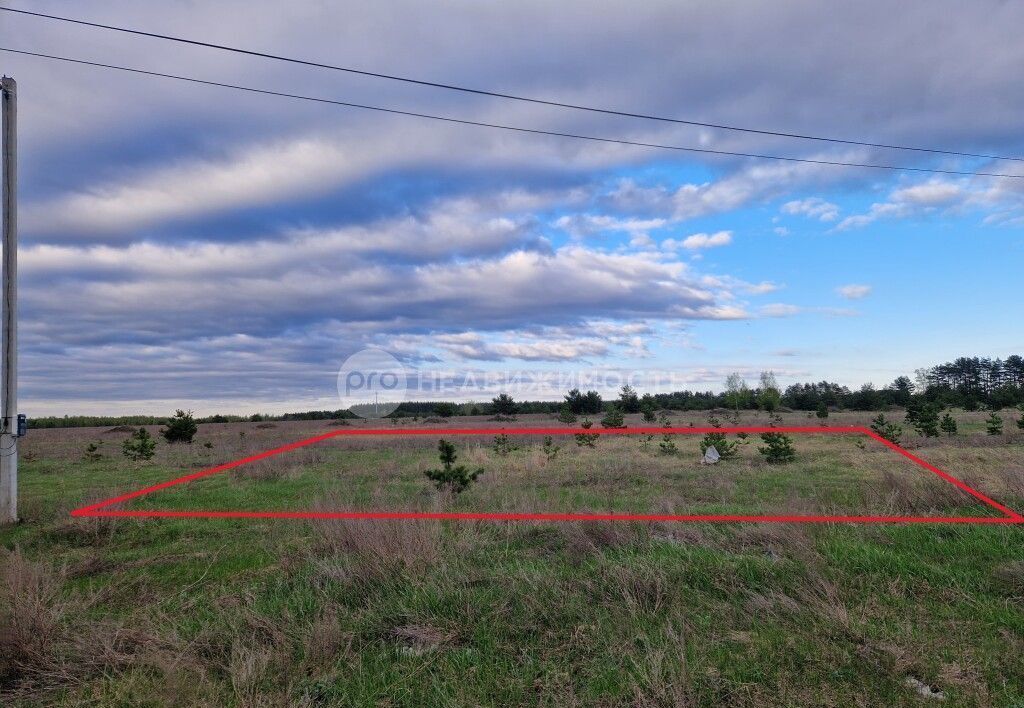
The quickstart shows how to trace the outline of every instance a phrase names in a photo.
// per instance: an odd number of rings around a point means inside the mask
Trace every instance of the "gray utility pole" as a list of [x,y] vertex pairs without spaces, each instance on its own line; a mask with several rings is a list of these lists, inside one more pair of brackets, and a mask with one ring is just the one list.
[[4,76],[0,81],[2,92],[2,209],[3,223],[2,246],[2,316],[0,322],[2,329],[2,360],[0,364],[0,398],[2,402],[0,413],[0,524],[17,522],[17,446],[20,429],[17,407],[17,162],[16,83],[14,79]]

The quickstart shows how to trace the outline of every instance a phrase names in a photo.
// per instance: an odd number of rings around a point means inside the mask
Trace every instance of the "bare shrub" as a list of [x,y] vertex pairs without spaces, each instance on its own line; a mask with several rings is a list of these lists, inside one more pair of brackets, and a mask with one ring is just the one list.
[[54,655],[54,648],[61,638],[61,623],[68,609],[67,604],[60,601],[60,588],[62,580],[60,573],[28,560],[17,549],[13,551],[0,550],[0,642],[0,685],[61,671],[60,666]]
[[73,689],[94,677],[145,663],[141,657],[167,654],[166,643],[146,629],[127,627],[118,620],[85,621],[88,610],[96,604],[96,596],[71,600],[62,594],[62,585],[69,577],[66,571],[28,560],[17,550],[0,552],[0,696],[11,698],[30,696],[34,698],[51,691]]

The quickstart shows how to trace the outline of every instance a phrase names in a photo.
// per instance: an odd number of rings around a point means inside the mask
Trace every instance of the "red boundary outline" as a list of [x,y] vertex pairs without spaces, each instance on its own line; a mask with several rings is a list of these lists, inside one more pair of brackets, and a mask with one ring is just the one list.
[[[226,463],[73,510],[70,515],[80,517],[193,518],[357,519],[435,519],[503,521],[632,521],[810,523],[901,523],[1024,524],[1024,516],[995,501],[956,478],[864,427],[810,427],[745,427],[711,428],[644,427],[627,429],[538,428],[374,429],[337,430],[295,442],[254,455]],[[742,432],[754,434],[772,432],[834,434],[863,434],[879,442],[1003,514],[999,517],[858,516],[854,515],[749,515],[703,514],[682,515],[662,514],[414,512],[232,511],[112,510],[107,507],[174,486],[200,479],[253,462],[340,436],[399,436],[414,435],[437,436],[506,434],[511,435],[571,435],[581,433],[602,435],[625,434],[705,434],[709,432],[736,433]]]

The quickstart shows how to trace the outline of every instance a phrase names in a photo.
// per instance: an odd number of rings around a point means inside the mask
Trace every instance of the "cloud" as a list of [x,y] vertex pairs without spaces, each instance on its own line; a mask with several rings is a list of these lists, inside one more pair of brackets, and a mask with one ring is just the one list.
[[759,283],[750,283],[732,276],[712,275],[705,275],[700,278],[700,284],[706,287],[717,289],[722,297],[727,299],[733,297],[734,292],[740,292],[751,295],[761,295],[776,292],[785,286],[769,281],[763,281]]
[[577,361],[589,356],[605,357],[608,353],[610,348],[607,342],[591,338],[584,339],[563,337],[556,333],[546,333],[544,338],[534,337],[530,339],[488,341],[482,336],[476,333],[462,333],[458,334],[443,334],[432,338],[433,344],[462,360],[503,361],[510,359],[525,361]]
[[647,231],[665,226],[668,222],[664,219],[624,219],[608,215],[588,214],[573,214],[559,217],[553,222],[553,226],[566,231],[572,236],[579,239],[605,232],[625,232],[631,234],[634,239],[640,239],[647,238]]
[[777,303],[773,303],[759,307],[759,314],[763,317],[778,318],[791,316],[804,313],[814,313],[823,315],[829,317],[850,317],[859,315],[858,311],[846,308],[819,307],[804,307],[791,304]]
[[[880,219],[979,211],[986,223],[1008,225],[1024,219],[1022,180],[990,179],[893,180],[888,173],[655,150],[434,123],[9,56],[4,69],[22,80],[21,108],[30,117],[22,136],[22,337],[26,400],[76,402],[168,401],[299,401],[330,406],[333,369],[350,348],[388,340],[404,345],[410,361],[474,355],[486,360],[565,361],[574,356],[605,360],[643,354],[659,328],[777,313],[856,314],[848,310],[746,302],[779,290],[764,262],[752,257],[731,273],[696,272],[701,249],[674,242],[692,264],[654,247],[653,231],[698,219],[692,244],[707,247],[760,207],[777,212],[779,204],[846,229]],[[874,141],[1018,153],[1024,89],[1012,68],[1024,61],[1022,5],[978,3],[958,9],[956,24],[934,3],[909,6],[901,23],[862,20],[886,16],[881,0],[843,7],[783,3],[766,6],[667,2],[591,4],[581,2],[432,6],[409,1],[361,6],[355,23],[350,8],[309,0],[295,0],[286,14],[264,0],[160,4],[101,0],[90,4],[92,18],[185,34],[229,28],[253,47],[284,55],[337,59],[340,47],[359,67],[596,106],[635,107],[662,115],[779,128],[794,132],[861,137],[867,125]],[[114,35],[97,44],[95,29],[62,27],[59,53],[147,68],[171,65],[185,75],[492,122],[669,144],[845,161],[896,160],[892,154],[678,125],[644,122],[428,89]],[[3,25],[30,46],[54,47],[56,26],[28,17],[6,16]],[[802,198],[813,194],[880,195],[863,213],[833,217],[827,201]],[[981,164],[907,153],[898,158],[910,166]],[[549,242],[545,233],[562,213],[570,244]],[[720,37],[732,37],[744,52],[723,53]],[[601,247],[605,234],[626,235],[610,250]],[[662,91],[665,75],[675,76],[672,92]],[[943,42],[927,41],[941,27]]]
[[[623,211],[663,217],[678,221],[698,218],[735,210],[756,202],[777,198],[795,188],[809,184],[821,185],[841,180],[843,175],[819,165],[802,163],[760,163],[747,165],[718,180],[699,183],[687,182],[675,188],[664,184],[642,185],[630,178],[621,179],[603,199],[608,205]],[[853,161],[866,159],[863,152],[849,151],[842,154],[842,160]]]
[[980,210],[988,212],[982,223],[1010,223],[1024,213],[1024,192],[1019,185],[1012,185],[1013,180],[977,177],[954,180],[936,178],[917,184],[892,189],[885,201],[873,203],[865,213],[848,216],[834,228],[839,231],[862,227],[884,218],[909,218],[948,213],[964,213],[970,210]]
[[933,180],[925,183],[894,190],[891,196],[892,202],[912,204],[925,207],[946,205],[958,200],[964,193],[964,189],[961,185],[939,180]]
[[843,298],[852,300],[861,299],[867,296],[873,291],[871,285],[852,284],[841,286],[836,288],[836,292]]
[[727,245],[732,242],[732,231],[719,231],[712,234],[702,233],[693,234],[680,241],[669,239],[662,241],[662,247],[668,250],[677,250],[680,248],[692,250],[712,248]]
[[835,204],[816,197],[786,202],[781,208],[782,213],[794,215],[800,215],[826,222],[834,221],[839,216],[839,207]]
[[802,308],[796,305],[780,303],[772,303],[760,306],[759,313],[765,317],[785,317],[797,314],[802,312]]

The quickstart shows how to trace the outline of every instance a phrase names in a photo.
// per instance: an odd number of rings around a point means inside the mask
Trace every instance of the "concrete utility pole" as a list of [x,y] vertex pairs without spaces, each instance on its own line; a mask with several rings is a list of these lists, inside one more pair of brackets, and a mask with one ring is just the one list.
[[4,76],[0,81],[2,96],[2,206],[3,225],[2,246],[3,251],[2,278],[2,358],[0,362],[0,396],[3,405],[0,411],[0,524],[17,522],[17,446],[19,431],[17,403],[17,164],[16,83],[14,79]]

